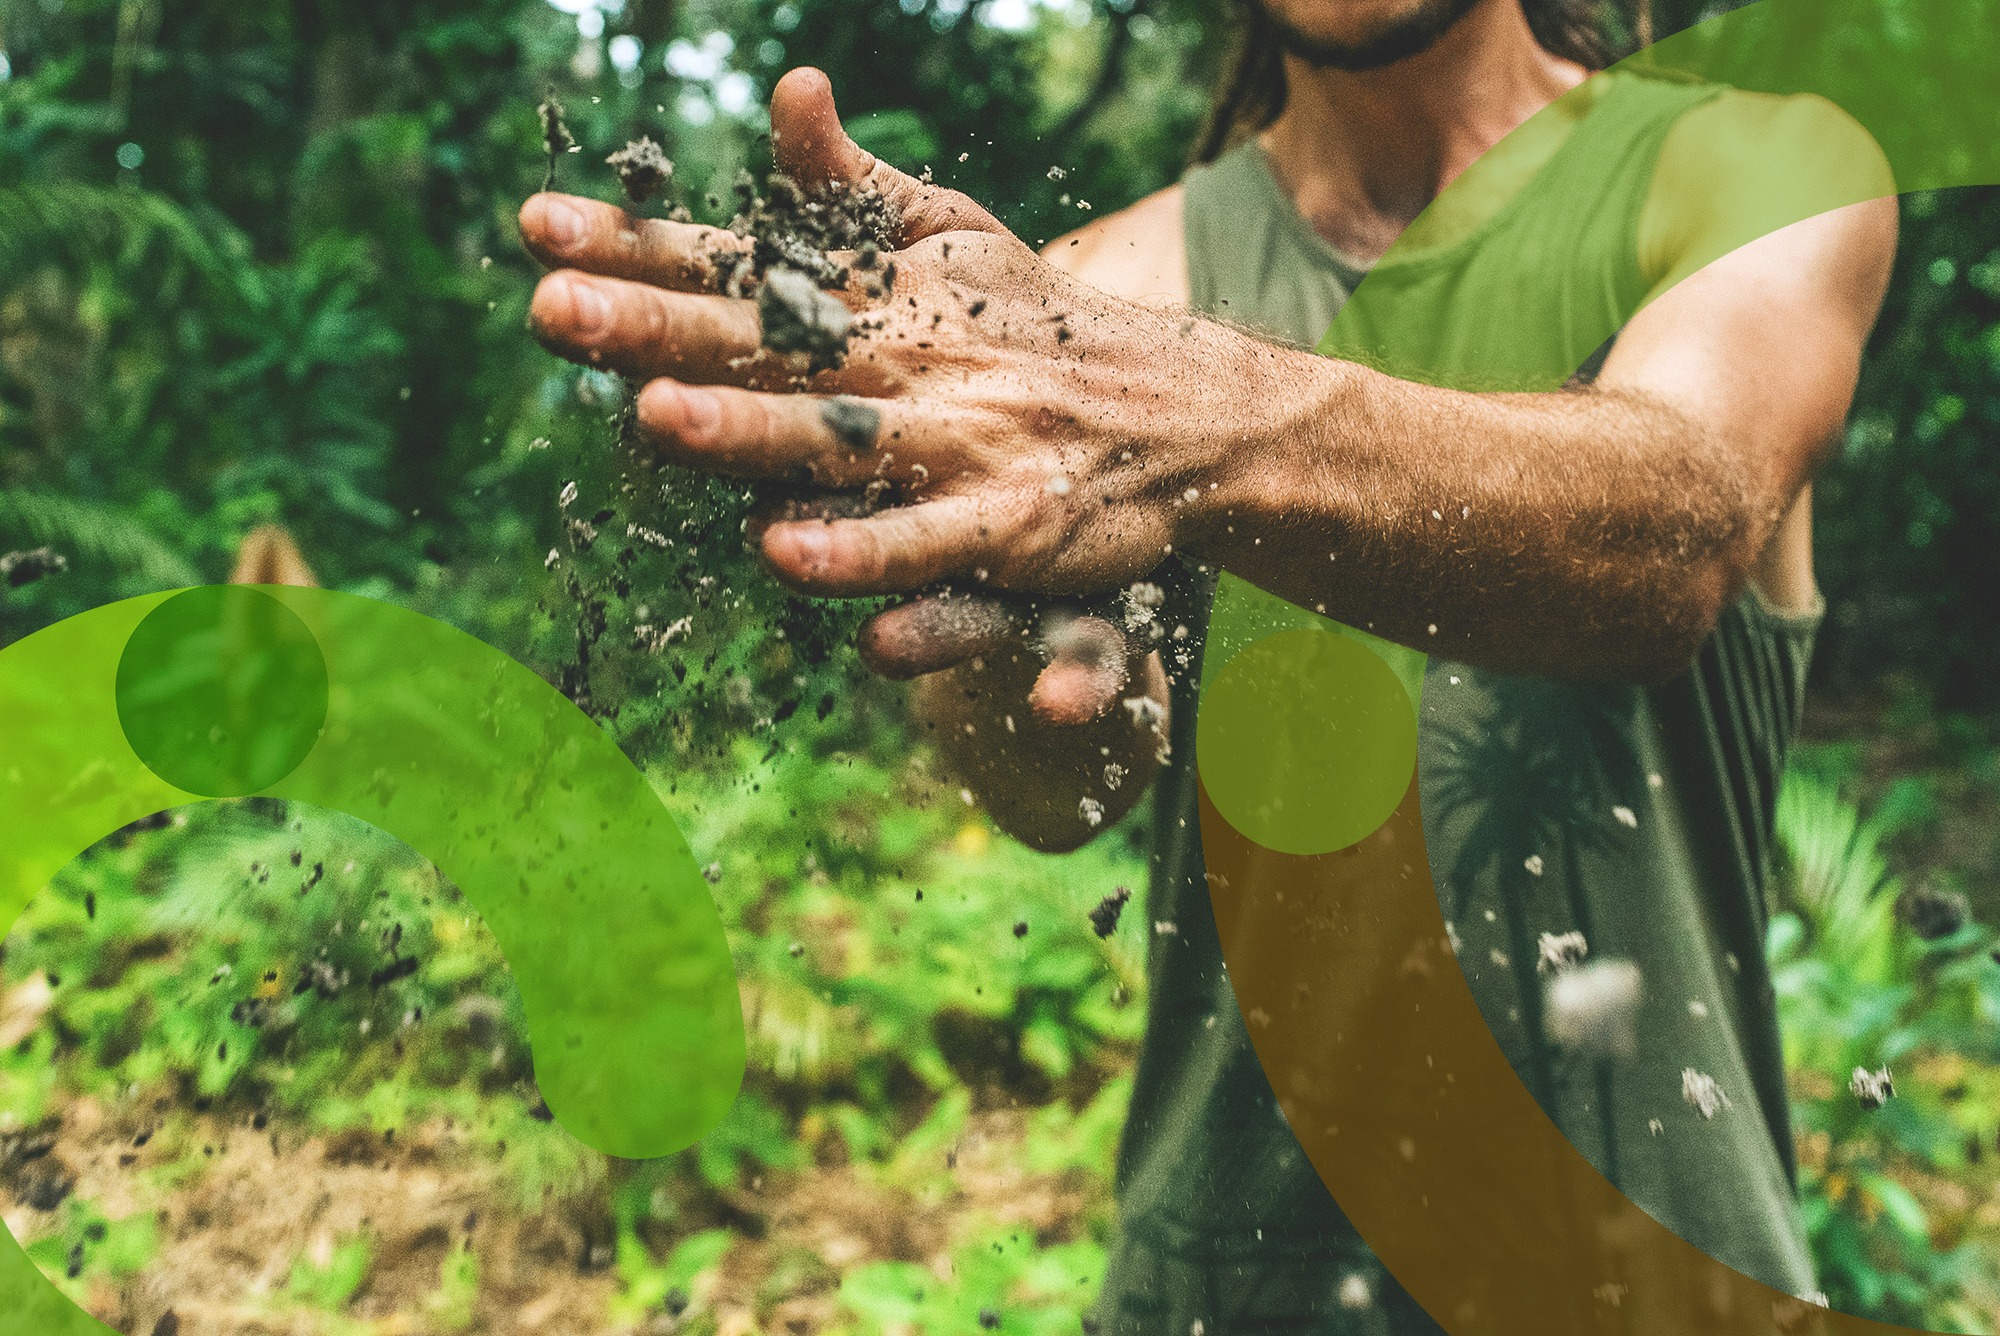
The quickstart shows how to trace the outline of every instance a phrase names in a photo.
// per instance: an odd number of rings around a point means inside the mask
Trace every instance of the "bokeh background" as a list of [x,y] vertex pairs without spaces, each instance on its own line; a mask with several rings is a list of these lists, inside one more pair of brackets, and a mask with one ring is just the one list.
[[[617,444],[618,382],[550,359],[523,332],[532,277],[511,220],[545,170],[536,104],[553,88],[581,147],[558,164],[564,187],[612,198],[604,156],[641,132],[665,143],[692,211],[726,221],[738,171],[763,162],[764,98],[783,69],[809,61],[830,71],[856,137],[883,157],[970,191],[1036,242],[1173,180],[1200,119],[1230,12],[1213,0],[0,0],[0,553],[52,547],[67,569],[0,587],[0,644],[113,597],[225,578],[252,529],[285,525],[323,582],[449,619],[576,690],[656,780],[710,874],[742,976],[753,1071],[731,1119],[699,1148],[659,1162],[611,1162],[566,1138],[539,1101],[506,968],[479,918],[428,864],[356,821],[255,801],[184,810],[114,836],[71,867],[14,928],[0,962],[0,1210],[47,1275],[126,1332],[1076,1332],[1111,1233],[1110,1175],[1144,1008],[1143,851],[1129,827],[1066,859],[1034,856],[990,830],[840,646],[840,619],[777,595],[686,493],[662,506],[688,547],[623,559],[616,536],[579,543],[576,523],[620,507],[635,466]],[[1902,255],[1843,448],[1819,486],[1821,572],[1830,607],[1800,748],[1782,800],[1774,934],[1809,1222],[1828,1293],[1846,1310],[1953,1331],[2000,1324],[2000,972],[1983,919],[1999,919],[2000,642],[2000,194],[1970,190],[1906,198]],[[1620,1],[1605,17],[1620,42],[1677,30],[1704,13],[1688,0]],[[1973,918],[1943,941],[1919,941],[1894,911],[1908,893],[1967,898]],[[1891,1065],[1899,1097],[1868,1114],[1845,1091],[1851,1068]],[[1142,891],[1116,932],[1100,940],[1087,913],[1120,884]],[[633,648],[642,628],[686,619],[667,651]]]

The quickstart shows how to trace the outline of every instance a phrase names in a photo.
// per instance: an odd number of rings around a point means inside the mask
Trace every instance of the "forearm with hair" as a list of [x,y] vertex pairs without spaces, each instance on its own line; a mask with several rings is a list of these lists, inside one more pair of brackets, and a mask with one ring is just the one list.
[[[1533,394],[1467,393],[1419,385],[1326,359],[1287,359],[1290,393],[1262,393],[1282,415],[1264,428],[1265,449],[1245,451],[1189,519],[1188,545],[1211,561],[1274,593],[1399,643],[1498,670],[1569,679],[1662,681],[1686,667],[1789,504],[1781,479],[1761,476],[1745,452],[1672,405],[1634,392],[1595,389]],[[1299,393],[1299,375],[1311,377],[1313,392]]]

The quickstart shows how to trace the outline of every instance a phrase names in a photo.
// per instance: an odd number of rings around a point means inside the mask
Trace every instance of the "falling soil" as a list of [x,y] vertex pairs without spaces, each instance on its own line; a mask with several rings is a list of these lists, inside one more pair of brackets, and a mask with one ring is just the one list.
[[635,205],[644,205],[667,188],[673,177],[674,165],[660,146],[649,137],[642,136],[608,157],[605,162],[615,170],[627,198]]
[[11,588],[19,588],[68,570],[68,558],[47,546],[31,550],[11,552],[0,556],[0,582]]
[[1131,890],[1121,885],[1104,898],[1089,913],[1089,920],[1094,931],[1099,938],[1108,938],[1115,932],[1125,906],[1131,900]]
[[[814,713],[823,721],[834,697],[824,681],[801,681],[834,665],[851,672],[853,634],[880,602],[821,601],[780,591],[756,561],[757,516],[860,518],[895,500],[886,481],[848,493],[828,493],[792,482],[737,483],[661,463],[637,430],[635,382],[625,381],[609,417],[614,479],[567,481],[557,499],[562,543],[544,559],[564,594],[554,613],[574,623],[572,648],[554,673],[559,688],[592,716],[611,720],[648,678],[671,677],[662,687],[710,708],[718,648],[774,640],[797,671],[778,681],[767,711],[749,706],[770,727],[794,718],[808,698],[823,702]],[[764,346],[797,376],[841,367],[854,340],[866,333],[842,293],[879,300],[894,286],[894,265],[882,259],[900,227],[894,206],[873,190],[804,188],[780,171],[739,176],[730,231],[750,244],[720,249],[709,255],[712,291],[757,302]],[[691,216],[675,195],[675,166],[661,144],[643,135],[606,157],[633,211],[656,207],[677,221]],[[822,419],[837,438],[856,452],[873,449],[882,426],[879,410],[846,396],[826,400]],[[553,93],[540,106],[551,183],[560,154],[576,149]],[[602,461],[579,460],[579,473],[602,473]],[[586,374],[585,388],[605,382]],[[738,680],[715,684],[739,691]]]

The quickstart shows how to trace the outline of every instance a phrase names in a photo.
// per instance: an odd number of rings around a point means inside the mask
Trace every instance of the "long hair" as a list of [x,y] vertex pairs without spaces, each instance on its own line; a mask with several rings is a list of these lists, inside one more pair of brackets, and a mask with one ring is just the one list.
[[[1234,0],[1239,14],[1232,46],[1223,63],[1205,123],[1196,138],[1189,161],[1199,164],[1211,161],[1236,142],[1269,126],[1284,109],[1287,93],[1281,46],[1276,32],[1258,0]],[[1607,32],[1606,16],[1611,0],[1520,0],[1526,20],[1536,40],[1550,53],[1593,70],[1604,69],[1619,56]],[[1632,27],[1641,46],[1650,39],[1650,0],[1638,0]]]

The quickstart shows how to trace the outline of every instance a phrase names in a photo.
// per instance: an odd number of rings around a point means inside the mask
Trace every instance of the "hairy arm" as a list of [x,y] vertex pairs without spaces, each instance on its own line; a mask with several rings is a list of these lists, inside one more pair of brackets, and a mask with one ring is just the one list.
[[[1171,550],[1222,565],[1293,601],[1407,644],[1500,669],[1557,677],[1658,681],[1681,670],[1754,566],[1840,426],[1894,251],[1893,187],[1866,133],[1811,98],[1736,102],[1669,135],[1641,244],[1656,296],[1628,325],[1594,388],[1579,392],[1474,395],[1401,381],[1343,362],[1266,344],[1224,325],[1113,297],[1039,259],[966,196],[906,177],[860,151],[840,128],[823,75],[798,70],[780,83],[772,106],[780,153],[800,178],[867,184],[895,200],[903,216],[895,300],[873,307],[869,335],[843,369],[777,387],[759,373],[755,303],[706,293],[690,275],[706,236],[697,229],[587,214],[571,229],[549,227],[553,212],[586,206],[541,195],[524,209],[524,233],[553,266],[532,307],[538,335],[566,355],[652,379],[637,400],[640,425],[675,460],[736,476],[810,476],[833,489],[889,481],[901,502],[864,519],[774,523],[760,537],[765,560],[794,588],[831,597],[912,592],[943,582],[1031,597],[1102,594],[1144,577]],[[868,395],[894,448],[859,452],[826,423],[825,395]],[[888,658],[927,672],[989,651],[977,644],[955,658],[877,625],[869,632]],[[1808,209],[1766,189],[1773,163],[1833,164]],[[920,632],[921,604],[884,615]],[[1763,237],[1789,203],[1800,222]],[[996,678],[984,717],[1006,716]],[[1052,788],[1050,812],[1072,800]]]
[[[1737,96],[1692,115],[1667,143],[1641,232],[1642,258],[1658,277],[1652,301],[1629,322],[1591,389],[1553,394],[1467,394],[1399,381],[1343,362],[1322,362],[1267,429],[1273,448],[1217,491],[1232,496],[1197,519],[1194,542],[1224,565],[1270,590],[1405,644],[1498,669],[1553,677],[1657,682],[1682,671],[1741,587],[1840,430],[1894,256],[1897,214],[1887,173],[1870,142],[1824,102]],[[1762,236],[1773,194],[1764,173],[1774,156],[1826,164],[1823,178],[1784,185],[1781,200],[1855,201]]]

